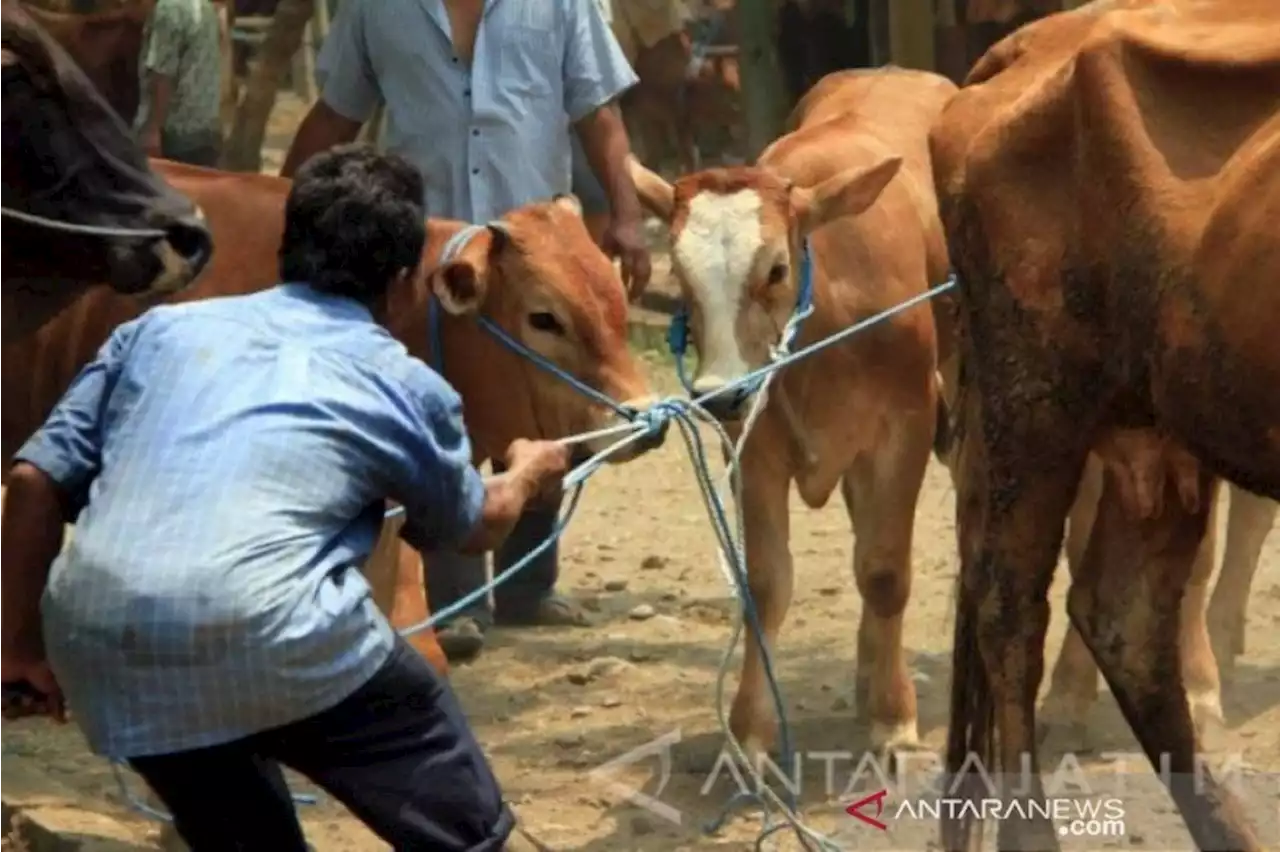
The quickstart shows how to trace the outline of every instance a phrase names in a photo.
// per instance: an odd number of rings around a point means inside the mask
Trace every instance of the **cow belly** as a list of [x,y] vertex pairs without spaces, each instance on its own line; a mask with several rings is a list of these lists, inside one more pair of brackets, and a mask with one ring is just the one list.
[[[364,574],[371,587],[374,601],[396,629],[400,630],[423,621],[429,616],[425,577],[421,558],[417,552],[400,540],[399,533],[403,522],[402,518],[394,518],[385,522],[380,536],[364,568]],[[447,660],[433,630],[427,628],[406,640],[443,675],[447,675],[448,668]]]

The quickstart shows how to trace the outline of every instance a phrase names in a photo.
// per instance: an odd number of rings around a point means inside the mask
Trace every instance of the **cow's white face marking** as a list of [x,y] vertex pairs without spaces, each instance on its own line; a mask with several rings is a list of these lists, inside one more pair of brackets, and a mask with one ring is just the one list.
[[690,200],[684,225],[673,244],[673,260],[694,317],[693,336],[700,357],[694,386],[698,388],[718,386],[746,373],[750,365],[737,334],[740,312],[750,309],[748,288],[760,254],[766,243],[761,217],[762,199],[755,190],[744,189],[731,194],[701,192]]

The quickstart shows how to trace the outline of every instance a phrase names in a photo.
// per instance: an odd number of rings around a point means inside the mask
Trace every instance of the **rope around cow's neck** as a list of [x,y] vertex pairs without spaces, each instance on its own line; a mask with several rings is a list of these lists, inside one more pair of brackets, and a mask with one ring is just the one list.
[[[622,438],[565,475],[564,488],[571,492],[569,504],[548,538],[524,557],[470,595],[401,632],[405,636],[430,628],[468,607],[528,565],[561,537],[579,504],[584,483],[621,449],[675,422],[688,451],[717,542],[721,565],[741,606],[736,615],[733,632],[716,677],[716,715],[732,753],[756,783],[757,793],[748,796],[776,809],[783,819],[776,822],[769,813],[754,845],[758,851],[770,836],[790,826],[804,849],[839,850],[839,845],[807,826],[797,813],[794,795],[789,788],[785,802],[765,783],[728,725],[723,689],[744,623],[749,623],[757,640],[778,718],[784,765],[793,765],[786,709],[772,666],[772,658],[749,587],[745,554],[740,471],[742,449],[767,403],[769,387],[779,370],[833,346],[858,333],[922,303],[956,286],[954,275],[942,284],[793,352],[788,351],[813,306],[802,293],[812,281],[802,281],[801,296],[769,363],[713,391],[694,397],[668,397],[642,413],[619,404],[552,363],[482,316],[476,320],[501,344],[615,412],[625,423],[564,438],[561,443],[574,444],[617,433]],[[732,441],[721,424],[704,409],[706,401],[748,389],[755,393],[738,442]],[[699,420],[712,427],[726,453],[725,482],[731,486],[735,523],[730,524],[720,488],[716,484],[697,426]],[[119,767],[125,762],[117,759],[113,768],[122,794],[140,813],[169,822],[171,817],[138,800],[129,790]],[[442,251],[441,264],[450,261],[468,240],[489,226],[469,225],[453,236]],[[433,298],[429,332],[437,363],[441,355],[438,320]],[[715,831],[742,797],[738,794],[705,830]],[[316,797],[294,794],[295,802],[313,804]],[[386,513],[389,518],[404,511],[398,507]],[[805,245],[805,267],[809,266],[808,249]]]

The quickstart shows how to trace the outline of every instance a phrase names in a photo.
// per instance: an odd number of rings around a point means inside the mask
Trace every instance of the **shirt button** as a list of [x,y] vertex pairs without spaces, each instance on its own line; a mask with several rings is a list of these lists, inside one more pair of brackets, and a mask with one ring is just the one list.
[[472,175],[477,175],[480,173],[480,169],[477,167],[473,167],[471,171]]
[[463,91],[464,97],[471,97],[471,89],[468,88]]
[[472,131],[472,135],[473,137],[477,137],[480,135],[480,131],[477,129],[473,129]]
[[455,56],[451,58],[451,62],[455,64],[459,63],[459,57]]

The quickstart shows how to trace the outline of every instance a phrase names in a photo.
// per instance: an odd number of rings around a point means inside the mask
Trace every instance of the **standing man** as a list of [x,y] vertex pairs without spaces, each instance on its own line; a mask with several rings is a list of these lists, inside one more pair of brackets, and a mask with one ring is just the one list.
[[136,124],[142,144],[149,155],[205,167],[217,167],[221,151],[222,135],[220,115],[222,86],[220,29],[218,12],[209,0],[157,0],[144,34],[141,68],[141,100]]
[[[319,57],[322,96],[301,124],[281,173],[286,177],[316,152],[354,138],[380,101],[385,102],[388,116],[386,147],[417,164],[426,179],[426,206],[431,215],[483,223],[516,207],[572,189],[571,131],[579,136],[584,157],[603,189],[609,212],[602,236],[604,249],[620,256],[624,279],[634,295],[649,281],[650,262],[642,231],[642,212],[625,162],[631,148],[615,100],[638,81],[594,0],[345,0]],[[466,660],[479,652],[489,624],[583,625],[587,618],[576,605],[553,592],[558,570],[556,548],[550,548],[541,559],[495,591],[494,613],[482,601],[437,632],[441,645],[451,660]],[[484,560],[443,552],[429,554],[431,608],[437,611],[485,584]],[[527,512],[496,559],[495,571],[503,571],[551,535],[559,508],[554,504]]]
[[[171,811],[177,832],[194,852],[308,850],[280,766],[290,766],[327,790],[395,849],[470,852],[509,850],[515,820],[449,686],[392,628],[374,602],[360,569],[379,535],[387,497],[405,506],[404,538],[418,548],[489,549],[513,527],[525,503],[547,486],[558,487],[569,453],[554,442],[515,441],[508,453],[509,472],[483,481],[474,469],[458,394],[380,326],[389,287],[416,272],[425,240],[422,178],[410,163],[364,146],[351,146],[314,158],[298,175],[286,203],[279,286],[257,294],[159,307],[118,328],[15,458],[3,515],[3,670],[5,714],[43,712],[62,718],[61,686],[94,752],[129,762]],[[60,555],[64,523],[73,521],[76,535]]]

